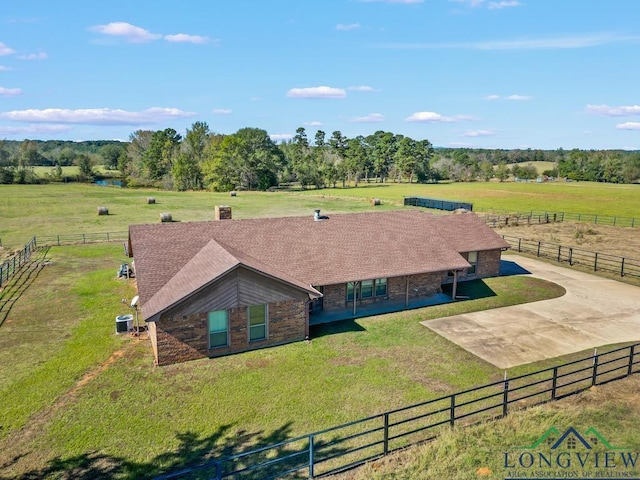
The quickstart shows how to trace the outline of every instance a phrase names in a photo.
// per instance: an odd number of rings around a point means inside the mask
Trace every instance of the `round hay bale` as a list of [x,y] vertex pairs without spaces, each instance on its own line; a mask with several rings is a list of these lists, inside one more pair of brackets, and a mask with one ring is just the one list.
[[463,208],[458,208],[453,211],[453,214],[465,214],[470,212],[467,209]]
[[233,197],[237,196],[237,192],[235,191],[231,191],[230,194],[231,197]]
[[147,200],[147,204],[155,204],[156,202],[155,198],[153,197],[147,197],[146,202]]
[[98,215],[109,215],[109,212],[107,207],[101,206],[97,208],[97,211]]
[[380,199],[376,198],[372,198],[371,201],[370,200],[372,206],[377,206],[381,204],[381,203]]
[[172,222],[172,217],[171,213],[161,213],[160,216],[160,221],[163,223],[168,222]]

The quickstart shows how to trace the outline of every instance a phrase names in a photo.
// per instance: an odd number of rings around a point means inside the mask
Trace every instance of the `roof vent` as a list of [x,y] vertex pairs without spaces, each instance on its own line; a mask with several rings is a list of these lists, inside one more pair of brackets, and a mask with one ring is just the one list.
[[327,216],[320,215],[320,209],[316,209],[315,211],[314,209],[314,220],[317,221],[326,220],[330,218]]

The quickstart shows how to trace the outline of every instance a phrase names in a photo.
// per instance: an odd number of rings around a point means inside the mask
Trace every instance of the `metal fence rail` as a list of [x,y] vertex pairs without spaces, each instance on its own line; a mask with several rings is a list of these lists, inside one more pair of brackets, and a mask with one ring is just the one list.
[[124,231],[119,232],[89,233],[74,234],[52,235],[37,236],[37,243],[41,246],[57,246],[73,244],[81,244],[105,242],[118,241],[125,241],[128,237],[128,232]]
[[551,218],[556,218],[558,222],[569,221],[589,223],[600,225],[616,226],[623,227],[640,227],[640,219],[632,217],[614,216],[595,214],[579,213],[552,211],[539,211],[535,210],[525,211],[512,211],[504,209],[484,208],[476,208],[476,212],[480,212],[498,215],[504,217],[512,217],[517,216],[526,218],[527,216],[534,217],[539,216]]
[[640,260],[636,259],[589,251],[547,242],[531,240],[503,235],[503,239],[510,243],[512,250],[533,254],[539,257],[549,258],[561,263],[567,263],[572,266],[579,265],[598,271],[602,271],[622,276],[630,276],[640,278]]
[[596,349],[593,355],[557,366],[518,376],[494,382],[446,396],[390,411],[232,456],[213,460],[201,465],[156,478],[162,480],[180,478],[213,478],[220,480],[230,477],[244,479],[309,478],[337,473],[383,456],[401,448],[435,439],[442,430],[457,426],[469,426],[485,421],[504,417],[511,412],[576,394],[589,388],[640,373],[640,343],[599,354]]
[[37,248],[36,238],[34,235],[24,246],[24,247],[8,259],[0,264],[0,287],[7,283],[12,276],[28,261],[32,254]]

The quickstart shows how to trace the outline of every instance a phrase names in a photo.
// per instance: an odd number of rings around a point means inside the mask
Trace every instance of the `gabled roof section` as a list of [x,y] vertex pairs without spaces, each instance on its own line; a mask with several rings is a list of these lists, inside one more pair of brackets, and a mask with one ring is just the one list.
[[289,284],[307,293],[312,297],[321,297],[320,293],[311,287],[300,282],[286,274],[280,272],[246,255],[236,252],[229,247],[222,245],[214,240],[211,240],[197,253],[147,301],[142,304],[143,316],[149,322],[158,314],[197,292],[237,267],[241,265],[285,283]]

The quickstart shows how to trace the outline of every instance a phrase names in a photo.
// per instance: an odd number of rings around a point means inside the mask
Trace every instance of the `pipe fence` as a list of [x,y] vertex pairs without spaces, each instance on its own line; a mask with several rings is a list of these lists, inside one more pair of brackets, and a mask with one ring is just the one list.
[[30,258],[32,254],[37,248],[36,237],[34,236],[27,242],[21,250],[11,256],[0,264],[0,287],[6,284],[9,280]]
[[640,344],[634,344],[603,353],[594,352],[591,356],[534,372],[514,377],[501,380],[438,398],[386,412],[249,451],[209,461],[202,464],[159,477],[155,480],[206,478],[220,480],[228,478],[248,479],[315,478],[345,471],[403,448],[433,440],[446,429],[454,427],[466,427],[507,416],[511,412],[574,395],[594,386],[625,378],[640,371]]

